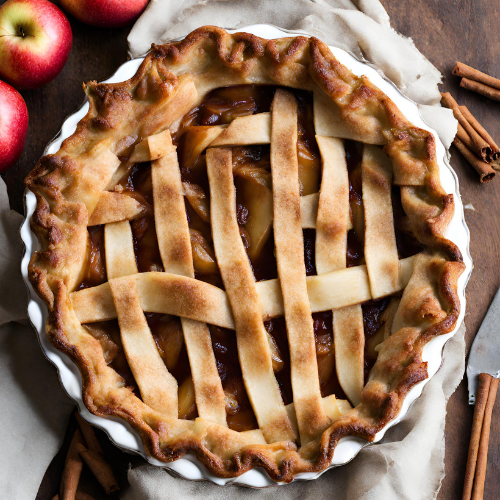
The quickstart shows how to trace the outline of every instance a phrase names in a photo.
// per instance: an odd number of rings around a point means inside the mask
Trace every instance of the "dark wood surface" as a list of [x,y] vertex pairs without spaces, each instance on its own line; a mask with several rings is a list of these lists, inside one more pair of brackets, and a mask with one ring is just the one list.
[[[459,2],[444,0],[381,0],[391,17],[393,28],[414,39],[416,45],[444,75],[443,89],[452,93],[460,104],[466,104],[496,140],[500,140],[500,104],[461,89],[458,80],[450,74],[455,61],[459,60],[500,78],[499,54],[500,42],[497,26],[500,20],[500,8],[496,2],[489,0],[463,0]],[[76,109],[83,100],[82,82],[92,79],[101,80],[111,75],[117,67],[127,59],[126,37],[130,28],[108,30],[90,27],[70,18],[75,40],[68,62],[60,75],[43,88],[22,93],[28,107],[30,119],[27,141],[22,157],[12,169],[3,175],[8,187],[12,208],[22,213],[23,179],[42,154],[45,146],[58,131],[64,119]],[[464,204],[473,204],[474,210],[466,210],[466,219],[471,232],[471,250],[475,268],[467,289],[467,343],[469,347],[493,296],[500,283],[500,176],[491,183],[482,186],[475,171],[452,149],[452,165],[460,179],[460,190]],[[473,409],[467,403],[467,390],[464,380],[449,402],[446,423],[446,474],[438,499],[449,500],[461,498],[462,487]],[[500,402],[494,410],[484,499],[500,498]],[[36,499],[49,500],[57,491],[68,442],[66,439],[63,448],[51,464]],[[116,465],[116,473],[122,487],[126,489],[126,472],[130,456],[116,450],[101,433],[105,453]],[[96,498],[106,498],[88,471],[82,477],[82,488]],[[72,418],[67,431],[69,437],[76,424]]]
[[[401,2],[397,0],[381,0],[391,17],[393,27],[398,31],[412,38],[419,49],[444,75],[442,91],[449,91],[460,104],[465,104],[496,141],[500,139],[500,104],[461,88],[458,79],[451,72],[457,60],[479,69],[496,77],[500,77],[499,55],[500,39],[496,27],[500,19],[499,3],[488,0],[463,0],[459,2],[451,2],[447,0],[414,0]],[[500,177],[495,178],[491,183],[481,185],[475,172],[458,153],[456,149],[452,148],[452,166],[459,177],[460,191],[464,204],[472,204],[475,210],[465,210],[465,216],[471,235],[471,252],[474,264],[474,270],[467,288],[467,308],[465,317],[467,347],[468,350],[500,282]],[[445,436],[446,441],[445,476],[438,500],[452,500],[461,498],[467,451],[472,421],[473,407],[467,404],[468,397],[465,377],[459,387],[448,403]],[[500,405],[497,401],[493,415],[484,498],[489,500],[500,499]]]

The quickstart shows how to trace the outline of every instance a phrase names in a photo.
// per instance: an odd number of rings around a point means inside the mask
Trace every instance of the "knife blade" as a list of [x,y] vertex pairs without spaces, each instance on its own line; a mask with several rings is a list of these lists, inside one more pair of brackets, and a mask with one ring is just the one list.
[[486,373],[496,378],[500,378],[500,289],[499,289],[490,305],[482,324],[475,338],[471,348],[467,369],[469,400],[469,404],[475,404],[478,385],[478,378],[480,373]]

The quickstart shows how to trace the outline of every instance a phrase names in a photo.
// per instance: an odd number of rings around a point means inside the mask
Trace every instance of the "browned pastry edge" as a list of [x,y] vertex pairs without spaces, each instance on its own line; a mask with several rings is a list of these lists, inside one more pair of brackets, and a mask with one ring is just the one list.
[[[59,152],[42,158],[26,180],[26,184],[37,196],[37,207],[30,224],[43,248],[33,255],[29,268],[29,277],[35,290],[47,303],[49,310],[46,331],[54,346],[71,357],[79,367],[83,380],[83,399],[90,411],[97,415],[122,417],[139,432],[148,454],[168,463],[191,451],[213,473],[221,477],[235,477],[254,467],[263,467],[274,480],[290,482],[297,473],[322,471],[330,464],[338,439],[351,435],[373,441],[375,434],[397,415],[408,391],[427,376],[426,363],[422,361],[423,346],[432,338],[450,332],[456,324],[460,309],[456,281],[464,269],[459,249],[443,236],[454,211],[453,196],[445,193],[440,184],[433,135],[411,125],[392,102],[365,77],[358,78],[336,60],[325,44],[315,38],[297,37],[268,41],[246,33],[229,34],[217,27],[202,27],[179,42],[153,47],[134,77],[126,82],[114,84],[90,84],[85,88],[90,102],[90,110],[73,135],[64,141]],[[441,306],[441,318],[420,332],[416,327],[398,330],[398,336],[403,340],[393,359],[382,362],[380,355],[372,373],[390,373],[389,377],[369,381],[362,394],[362,403],[352,411],[335,421],[323,435],[312,457],[306,458],[290,443],[244,446],[225,459],[211,450],[224,448],[224,438],[217,439],[220,431],[208,429],[202,439],[191,431],[181,432],[187,424],[180,420],[167,421],[140,401],[113,370],[107,367],[99,343],[79,324],[68,296],[78,281],[86,258],[88,217],[103,187],[86,179],[85,205],[70,188],[80,182],[85,166],[82,157],[101,145],[113,149],[119,140],[133,132],[154,133],[142,124],[153,121],[150,111],[159,101],[168,103],[186,77],[187,72],[201,86],[212,78],[215,86],[243,83],[267,83],[311,90],[320,88],[338,105],[346,126],[358,131],[375,129],[388,140],[384,150],[393,160],[396,181],[401,185],[402,200],[407,216],[407,229],[414,233],[435,259],[438,278],[433,299]],[[209,73],[212,66],[216,68],[217,76]],[[428,319],[422,303],[422,318]],[[169,441],[169,433],[180,437]]]

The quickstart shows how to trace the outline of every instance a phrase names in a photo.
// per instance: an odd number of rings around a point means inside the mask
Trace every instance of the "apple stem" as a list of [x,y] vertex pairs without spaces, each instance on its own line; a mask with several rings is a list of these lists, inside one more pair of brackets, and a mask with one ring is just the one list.
[[[8,37],[19,36],[24,38],[27,37],[34,37],[34,35],[28,34],[24,31],[23,27],[19,27],[17,33],[11,34],[9,33],[4,35],[0,35],[0,38],[4,37]],[[1,27],[0,27],[3,31],[8,31]]]
[[30,36],[34,37],[34,35],[30,35],[25,33],[24,29],[21,25],[18,29],[18,33],[20,33],[16,36],[20,36],[24,38],[28,36]]
[[[17,33],[11,34],[9,33],[4,35],[0,35],[0,38],[5,37],[19,36],[24,38],[27,37],[34,37],[34,35],[28,34],[25,32],[23,27],[21,25],[18,29]],[[0,26],[0,29],[4,31],[8,31],[6,29]]]

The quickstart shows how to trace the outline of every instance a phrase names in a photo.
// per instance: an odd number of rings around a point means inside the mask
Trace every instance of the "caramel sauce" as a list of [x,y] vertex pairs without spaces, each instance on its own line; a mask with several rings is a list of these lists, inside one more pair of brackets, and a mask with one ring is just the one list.
[[241,431],[259,428],[245,389],[242,377],[241,370],[238,360],[238,353],[235,332],[211,325],[209,326],[212,340],[212,345],[216,360],[218,371],[226,396],[226,400],[231,399],[232,405],[226,405],[228,425],[231,429]]
[[[201,104],[185,116],[173,137],[178,154],[182,180],[193,184],[197,192],[209,199],[209,187],[204,150],[196,155],[196,141],[201,140],[204,132],[200,127],[227,124],[237,117],[269,111],[277,86],[244,85],[217,89],[209,93]],[[254,429],[258,427],[243,381],[238,356],[235,332],[209,325],[218,370],[226,396],[227,421],[230,428],[239,431]],[[157,240],[153,215],[153,201],[150,164],[138,164],[120,184],[122,190],[140,201],[147,209],[142,217],[131,222],[138,272],[163,271]],[[312,95],[305,91],[293,90],[298,102],[298,145],[299,175],[301,195],[319,192],[321,178],[321,161],[314,133]],[[361,178],[362,145],[353,141],[345,140],[345,147],[350,187],[349,192],[350,212],[353,228],[347,233],[347,267],[364,264],[364,220]],[[179,319],[166,315],[146,313],[146,318],[162,358],[180,385],[191,377],[189,364]],[[237,218],[245,248],[249,248],[251,241],[246,227],[252,214],[242,195],[244,188],[244,177],[238,176],[238,169],[245,168],[263,185],[267,182],[265,172],[270,172],[270,145],[233,148],[233,168],[235,176]],[[332,311],[313,314],[313,319],[321,392],[323,397],[334,394],[341,399],[347,399],[336,376],[332,326]],[[275,342],[279,356],[279,370],[275,372],[284,403],[289,405],[293,400],[290,376],[290,362],[285,319],[281,317],[265,322],[265,328]],[[90,247],[86,275],[79,288],[95,286],[106,281],[105,261],[102,225],[89,228]],[[256,281],[277,278],[272,227],[259,253],[250,260]],[[190,229],[194,230],[207,259],[214,255],[210,224],[186,201],[186,211]],[[401,221],[404,216],[398,188],[393,188],[393,201],[398,249],[401,258],[416,254],[421,249],[414,240],[400,231]],[[362,305],[366,343],[377,334],[383,324],[381,314],[388,304],[388,299],[368,302]],[[138,389],[123,352],[116,320],[109,323],[109,335],[118,346],[118,354],[110,364],[140,398]],[[304,257],[307,276],[315,275],[315,230],[306,228],[303,232],[304,240]],[[209,261],[197,270],[195,261],[195,277],[224,289],[220,275]],[[376,359],[366,348],[365,357],[365,380]],[[195,405],[186,418],[195,418],[197,414]]]
[[125,182],[124,192],[136,198],[141,204],[147,208],[143,216],[130,222],[131,226],[133,237],[137,265],[139,272],[158,271],[163,271],[163,267],[159,250],[158,243],[154,221],[153,206],[153,198],[151,174],[151,169],[150,165],[137,164],[132,170]]
[[83,279],[77,289],[78,290],[97,286],[107,281],[107,276],[105,264],[104,235],[104,226],[100,225],[101,226],[93,226],[88,228],[89,239],[88,242],[88,251],[86,268]]
[[367,382],[369,374],[376,360],[376,358],[370,351],[369,347],[370,341],[377,333],[383,325],[381,315],[389,303],[389,299],[384,298],[377,300],[372,300],[367,302],[362,305],[363,319],[365,340],[364,361],[364,371],[365,383]]

